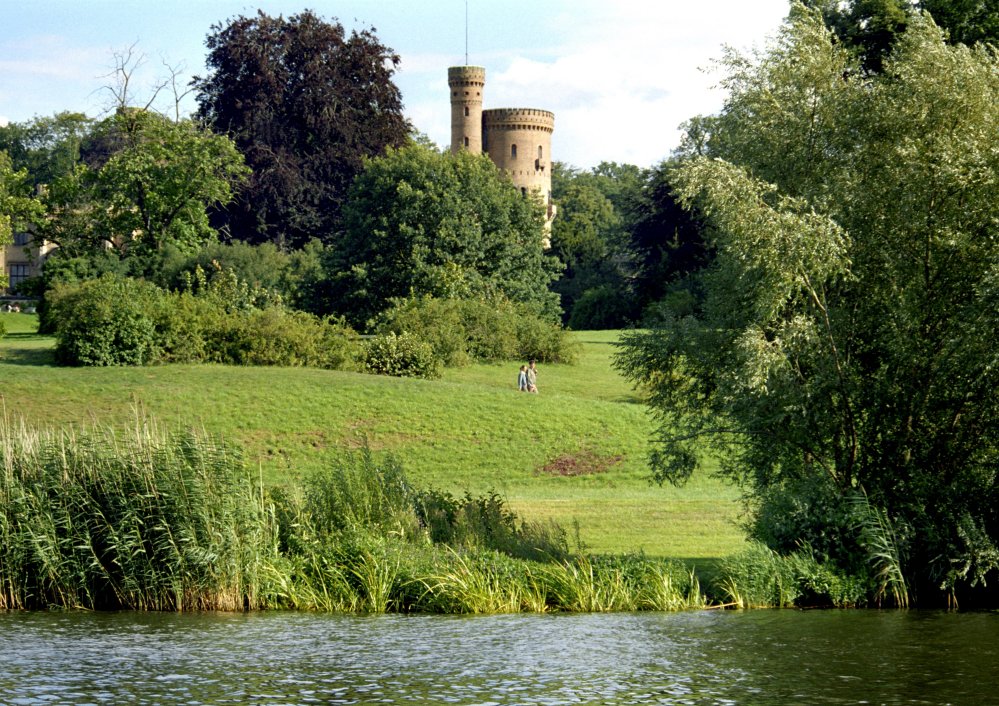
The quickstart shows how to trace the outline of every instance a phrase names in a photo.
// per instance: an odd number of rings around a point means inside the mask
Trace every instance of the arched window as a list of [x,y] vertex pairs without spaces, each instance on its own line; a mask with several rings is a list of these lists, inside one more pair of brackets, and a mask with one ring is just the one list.
[[512,143],[511,148],[511,158],[516,160],[517,156],[517,145]]
[[466,148],[469,147],[469,139],[466,135],[466,137],[464,137],[464,145]]
[[542,146],[538,146],[538,158],[540,161],[543,157],[543,148]]
[[468,117],[470,113],[469,112],[469,108],[470,107],[466,106],[464,108],[464,116]]

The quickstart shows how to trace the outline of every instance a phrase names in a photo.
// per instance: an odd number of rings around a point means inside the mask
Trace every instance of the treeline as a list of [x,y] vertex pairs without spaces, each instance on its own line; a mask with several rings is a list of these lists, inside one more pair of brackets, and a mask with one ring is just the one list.
[[192,83],[199,110],[192,118],[169,117],[153,110],[154,100],[136,100],[127,85],[139,57],[120,55],[111,115],[100,120],[69,112],[0,128],[0,193],[7,222],[0,241],[14,228],[28,232],[35,243],[53,246],[40,277],[20,284],[17,292],[41,299],[43,311],[54,288],[113,274],[151,282],[170,291],[183,291],[182,272],[194,277],[193,260],[210,276],[222,268],[243,287],[268,293],[252,303],[344,319],[353,329],[369,334],[378,316],[400,298],[471,299],[512,302],[526,316],[578,329],[620,327],[642,322],[650,306],[665,298],[688,307],[685,274],[706,261],[696,220],[674,204],[668,184],[669,164],[653,170],[608,163],[586,172],[556,163],[552,188],[560,210],[546,253],[541,205],[522,196],[485,156],[450,155],[430,145],[403,119],[401,98],[392,78],[399,59],[370,29],[347,34],[342,25],[306,11],[290,17],[240,16],[213,27],[207,38],[207,74]]

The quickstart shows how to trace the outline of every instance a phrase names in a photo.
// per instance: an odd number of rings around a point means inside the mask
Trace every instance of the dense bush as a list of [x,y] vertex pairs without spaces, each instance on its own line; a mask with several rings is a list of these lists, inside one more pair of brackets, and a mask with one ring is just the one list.
[[585,290],[572,307],[567,323],[569,327],[575,330],[601,330],[619,328],[632,316],[634,306],[628,292],[623,288],[607,283]]
[[[310,314],[273,307],[262,309],[232,307],[233,300],[217,287],[208,287],[199,296],[190,292],[168,293],[146,282],[107,274],[94,281],[57,286],[50,294],[51,317],[56,326],[57,360],[67,365],[137,365],[161,362],[208,362],[239,365],[309,366],[336,369],[356,369],[360,348],[355,332],[336,319],[321,319]],[[219,282],[233,284],[228,278]]]
[[874,588],[868,574],[850,574],[827,562],[819,561],[807,547],[788,554],[780,554],[757,542],[752,542],[746,550],[722,561],[711,588],[716,595],[739,607],[832,606],[841,607],[863,605],[872,597]]
[[376,374],[404,377],[416,377],[432,379],[440,377],[441,371],[441,361],[436,357],[430,344],[407,332],[398,335],[391,331],[365,341],[364,352],[364,366],[367,371]]
[[56,360],[65,365],[105,366],[120,365],[141,365],[156,361],[161,351],[155,325],[161,304],[162,293],[152,285],[141,281],[104,274],[101,278],[76,285],[65,285],[57,288],[50,296],[50,315],[56,322]]
[[423,297],[393,300],[391,307],[376,319],[375,330],[380,334],[409,334],[429,344],[435,357],[446,367],[458,367],[476,361],[521,360],[536,359],[543,362],[573,362],[577,353],[563,330],[528,307],[500,297],[488,299],[475,298],[467,299]]

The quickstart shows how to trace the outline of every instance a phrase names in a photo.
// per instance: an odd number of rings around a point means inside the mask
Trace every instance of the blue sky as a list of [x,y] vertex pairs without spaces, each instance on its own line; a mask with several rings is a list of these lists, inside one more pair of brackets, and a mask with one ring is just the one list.
[[[743,50],[761,45],[778,27],[789,5],[785,0],[467,0],[469,63],[486,67],[485,107],[539,107],[556,113],[553,158],[587,169],[605,160],[651,166],[666,157],[679,141],[678,124],[694,115],[719,109],[724,95],[713,87],[718,77],[706,70],[727,44]],[[325,18],[337,18],[348,29],[375,27],[380,40],[401,55],[403,61],[395,79],[402,92],[406,113],[418,129],[442,145],[450,142],[446,67],[465,63],[465,0],[342,0],[337,2],[214,0],[0,0],[0,121],[19,121],[68,109],[98,116],[109,104],[105,77],[113,66],[113,53],[133,46],[147,58],[138,75],[137,98],[141,98],[156,78],[166,75],[163,63],[185,66],[185,76],[204,74],[204,40],[212,25],[238,15],[253,15],[258,8],[271,15],[292,15],[307,7]]]

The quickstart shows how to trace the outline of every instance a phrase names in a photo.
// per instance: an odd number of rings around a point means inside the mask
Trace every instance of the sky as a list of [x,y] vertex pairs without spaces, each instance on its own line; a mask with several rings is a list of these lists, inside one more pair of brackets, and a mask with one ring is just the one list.
[[[605,160],[648,167],[665,159],[681,140],[680,123],[696,115],[716,112],[723,105],[724,93],[715,87],[721,74],[711,68],[725,44],[745,52],[760,47],[776,32],[788,10],[788,0],[443,0],[256,0],[0,0],[0,123],[24,121],[66,110],[100,116],[112,102],[106,89],[116,54],[129,49],[146,60],[135,76],[136,99],[148,96],[155,79],[169,75],[166,66],[181,67],[183,76],[205,75],[205,38],[214,26],[234,17],[264,13],[288,17],[308,8],[325,19],[340,21],[347,30],[374,28],[379,40],[402,57],[394,79],[402,94],[405,112],[416,128],[444,147],[450,143],[447,67],[466,63],[486,67],[484,108],[536,107],[555,112],[552,158],[586,170]],[[183,104],[190,112],[196,106],[190,95]]]

